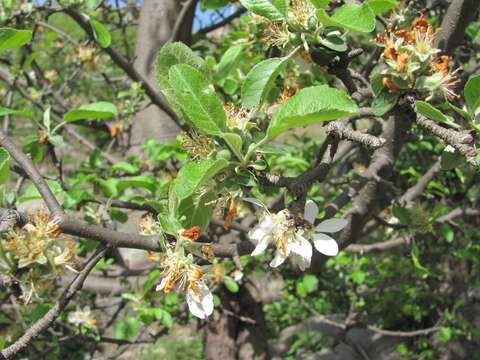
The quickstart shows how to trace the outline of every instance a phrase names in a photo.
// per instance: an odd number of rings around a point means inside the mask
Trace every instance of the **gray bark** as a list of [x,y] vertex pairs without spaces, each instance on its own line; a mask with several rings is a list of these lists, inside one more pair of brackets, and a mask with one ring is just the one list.
[[[158,89],[155,78],[155,63],[156,55],[161,46],[171,38],[173,29],[184,2],[177,0],[145,0],[140,13],[136,42],[134,66],[140,73],[146,77],[151,85]],[[171,120],[169,116],[155,106],[150,104],[143,110],[137,113],[134,119],[130,142],[132,146],[131,154],[138,154],[141,145],[149,138],[153,138],[161,142],[167,142],[175,139],[180,130],[177,125]],[[191,42],[191,31],[194,15],[194,6],[189,11],[180,29],[178,39],[188,44]]]

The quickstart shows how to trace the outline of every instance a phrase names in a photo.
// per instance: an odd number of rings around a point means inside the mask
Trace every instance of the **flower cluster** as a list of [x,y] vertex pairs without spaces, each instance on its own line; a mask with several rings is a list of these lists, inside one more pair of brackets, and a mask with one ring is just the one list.
[[6,255],[5,259],[8,271],[6,275],[16,281],[21,286],[23,302],[28,303],[32,298],[48,292],[59,273],[63,272],[65,267],[75,266],[76,250],[76,244],[69,238],[61,233],[58,224],[50,219],[49,215],[39,212],[33,215],[28,216],[28,221],[25,226],[7,232],[5,245]]
[[174,289],[178,292],[182,292],[186,294],[186,299],[190,312],[200,319],[204,319],[213,313],[213,297],[209,289],[204,282],[204,273],[201,267],[195,264],[192,254],[185,255],[183,247],[181,247],[175,251],[167,249],[164,259],[162,263],[163,270],[161,283],[157,286],[156,290],[168,293]]
[[65,236],[61,235],[59,227],[55,221],[51,221],[49,215],[39,212],[34,215],[29,217],[29,222],[22,228],[16,231],[10,231],[6,244],[6,248],[17,262],[18,268],[23,268],[35,265],[33,264],[44,265],[49,264],[55,268],[67,265],[73,265],[76,252],[76,245],[72,240]]
[[325,233],[333,233],[341,230],[346,226],[347,221],[343,219],[329,219],[322,222],[317,226],[313,227],[314,222],[319,210],[317,205],[313,201],[309,200],[305,204],[304,219],[307,225],[298,225],[293,217],[287,209],[283,210],[273,215],[267,211],[258,224],[249,234],[250,239],[256,242],[256,246],[251,255],[255,256],[264,252],[270,244],[274,244],[276,248],[274,259],[270,263],[270,267],[278,267],[288,258],[303,271],[310,266],[312,254],[312,246],[310,241],[312,241],[317,251],[328,256],[334,256],[338,253],[339,249],[337,242]]
[[453,90],[456,82],[456,72],[451,72],[449,68],[450,58],[444,55],[439,55],[440,50],[434,46],[435,31],[424,17],[415,18],[408,29],[389,30],[377,36],[376,43],[384,48],[383,57],[388,68],[382,72],[382,83],[390,93],[401,93],[414,90],[429,99],[439,96],[443,96],[447,98],[452,98],[457,96]]

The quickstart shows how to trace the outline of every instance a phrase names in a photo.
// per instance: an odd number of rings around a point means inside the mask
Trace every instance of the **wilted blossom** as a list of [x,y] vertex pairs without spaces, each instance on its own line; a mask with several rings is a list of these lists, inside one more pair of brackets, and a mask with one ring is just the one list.
[[167,250],[165,259],[162,264],[164,268],[162,275],[163,275],[161,282],[156,289],[158,291],[163,291],[168,294],[174,287],[177,291],[186,293],[186,299],[190,312],[195,316],[201,319],[204,319],[211,315],[214,307],[213,302],[213,297],[210,291],[206,285],[203,279],[204,274],[200,266],[194,264],[192,255],[185,256],[182,249],[175,251]]
[[68,322],[76,326],[82,326],[89,329],[96,329],[96,326],[97,322],[88,306],[87,306],[82,309],[77,308],[77,310],[73,312],[70,312],[68,316]]
[[249,232],[249,237],[257,244],[251,255],[255,256],[264,252],[272,242],[276,247],[275,257],[270,263],[270,267],[278,267],[288,258],[303,271],[310,266],[312,254],[312,246],[309,240],[312,240],[316,249],[323,254],[329,256],[335,256],[339,250],[338,245],[335,240],[325,233],[331,233],[336,232],[344,228],[347,223],[345,219],[332,219],[326,220],[319,224],[316,228],[311,228],[318,213],[318,207],[313,201],[307,200],[304,212],[304,218],[308,224],[307,226],[297,226],[293,217],[286,209],[274,214],[267,212],[262,218],[257,226]]

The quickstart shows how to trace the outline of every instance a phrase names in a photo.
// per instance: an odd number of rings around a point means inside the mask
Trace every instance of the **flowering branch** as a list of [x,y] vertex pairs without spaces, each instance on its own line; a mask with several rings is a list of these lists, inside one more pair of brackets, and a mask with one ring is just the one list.
[[56,319],[74,296],[82,287],[85,280],[97,263],[104,255],[108,248],[106,247],[102,247],[87,261],[84,267],[65,290],[52,309],[51,309],[19,338],[17,341],[2,351],[1,354],[6,360],[12,358],[23,349],[35,338],[43,331],[51,326]]

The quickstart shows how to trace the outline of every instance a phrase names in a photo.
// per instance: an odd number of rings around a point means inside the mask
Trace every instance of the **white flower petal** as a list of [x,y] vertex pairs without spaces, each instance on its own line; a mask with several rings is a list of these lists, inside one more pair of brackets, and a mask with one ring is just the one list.
[[311,200],[307,200],[305,206],[304,212],[304,216],[305,220],[313,224],[317,215],[319,211],[319,209],[316,203]]
[[294,253],[291,253],[290,258],[293,264],[294,265],[298,267],[301,271],[305,271],[306,269],[310,267],[311,262],[311,258],[307,259],[301,256]]
[[329,219],[322,222],[315,228],[315,232],[317,232],[324,233],[322,232],[333,233],[342,230],[348,223],[348,221],[344,219]]
[[297,234],[295,243],[290,244],[291,254],[290,256],[293,263],[300,268],[301,271],[303,271],[307,268],[310,267],[312,254],[312,247],[309,241]]
[[314,245],[316,249],[316,250],[325,255],[330,256],[335,256],[339,253],[339,248],[337,243],[334,239],[329,236],[325,234],[319,233],[318,233],[314,235]]
[[200,288],[200,292],[198,300],[200,300],[198,303],[194,292],[190,289],[188,290],[186,295],[186,299],[190,312],[195,316],[201,319],[205,319],[213,313],[214,306],[213,301],[213,296],[207,286],[203,283],[198,283]]
[[307,240],[303,237],[297,234],[295,240],[290,243],[289,242],[289,247],[292,253],[293,253],[302,257],[302,258],[309,259],[312,257],[312,247],[309,241]]
[[264,252],[268,246],[273,237],[270,236],[265,236],[262,240],[258,242],[255,248],[251,254],[251,256],[256,256]]
[[277,251],[274,258],[270,263],[270,266],[274,268],[278,267],[279,266],[285,261],[286,257],[279,252]]

